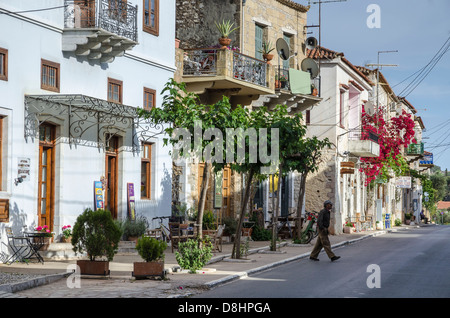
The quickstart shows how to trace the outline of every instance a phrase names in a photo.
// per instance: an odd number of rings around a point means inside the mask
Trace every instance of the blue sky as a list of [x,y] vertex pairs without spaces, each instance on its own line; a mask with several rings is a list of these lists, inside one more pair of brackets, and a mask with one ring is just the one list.
[[[404,90],[419,74],[413,75],[427,65],[450,37],[450,0],[348,0],[344,2],[331,2],[322,4],[321,27],[321,43],[324,47],[341,52],[355,65],[377,64],[378,51],[399,51],[395,53],[380,53],[380,64],[398,64],[398,67],[384,67],[382,71],[397,95],[405,96],[418,111],[417,115],[421,117],[426,128],[424,135],[425,150],[434,153],[434,164],[450,171],[450,50],[445,53],[436,65],[414,90]],[[380,28],[368,28],[367,21],[374,11],[366,12],[370,4],[378,5],[380,14]],[[311,7],[308,13],[308,25],[319,24],[318,4],[313,4],[319,0],[311,0]],[[318,28],[310,28],[311,36],[318,38]],[[298,3],[308,6],[309,0],[293,0]]]

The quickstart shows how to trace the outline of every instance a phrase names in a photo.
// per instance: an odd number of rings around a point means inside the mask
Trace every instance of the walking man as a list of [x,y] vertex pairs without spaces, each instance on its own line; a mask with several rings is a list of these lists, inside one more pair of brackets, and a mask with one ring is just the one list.
[[324,202],[324,208],[319,213],[317,224],[319,231],[318,237],[314,247],[310,255],[310,259],[315,261],[319,261],[318,256],[323,247],[330,260],[334,261],[340,258],[340,256],[336,256],[332,251],[330,242],[328,236],[328,228],[330,224],[330,213],[332,209],[332,202],[328,200]]

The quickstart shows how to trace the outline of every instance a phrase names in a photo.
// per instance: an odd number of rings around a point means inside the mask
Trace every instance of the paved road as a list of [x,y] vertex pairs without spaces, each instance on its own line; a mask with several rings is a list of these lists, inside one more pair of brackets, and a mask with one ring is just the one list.
[[320,253],[320,262],[315,262],[305,259],[287,264],[229,284],[219,287],[196,296],[206,298],[235,298],[239,297],[256,298],[314,298],[318,297],[381,298],[435,298],[450,297],[450,271],[448,271],[450,260],[450,227],[442,226],[438,228],[422,228],[416,231],[401,231],[371,238],[358,243],[336,249],[335,253],[343,258],[335,262],[330,262],[325,253]]

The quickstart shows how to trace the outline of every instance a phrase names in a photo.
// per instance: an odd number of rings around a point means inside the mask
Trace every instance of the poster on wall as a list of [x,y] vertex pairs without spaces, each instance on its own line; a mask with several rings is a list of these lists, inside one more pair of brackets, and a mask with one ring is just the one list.
[[132,183],[127,183],[127,189],[128,207],[128,216],[130,220],[135,220],[135,205],[134,188],[134,184]]
[[104,208],[104,204],[103,193],[102,182],[100,181],[94,181],[94,201],[95,210]]

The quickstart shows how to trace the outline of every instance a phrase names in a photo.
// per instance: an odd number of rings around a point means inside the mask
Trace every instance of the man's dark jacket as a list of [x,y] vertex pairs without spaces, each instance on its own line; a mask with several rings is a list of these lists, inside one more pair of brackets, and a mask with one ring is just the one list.
[[321,230],[325,229],[329,229],[328,228],[330,224],[330,211],[325,208],[319,212],[319,214],[317,224],[319,229]]

